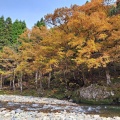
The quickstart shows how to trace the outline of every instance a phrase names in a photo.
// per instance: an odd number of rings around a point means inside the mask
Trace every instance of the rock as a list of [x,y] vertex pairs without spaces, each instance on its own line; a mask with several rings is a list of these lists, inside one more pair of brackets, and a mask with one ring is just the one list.
[[90,86],[81,88],[80,91],[80,97],[87,100],[102,100],[107,98],[113,95],[115,94],[111,91],[109,91],[108,92],[107,87],[103,86],[100,86],[96,84],[91,84]]
[[11,115],[10,113],[7,113],[3,116],[7,117]]
[[114,120],[120,120],[120,117],[116,116],[118,117],[114,117]]
[[73,102],[72,98],[71,100],[70,98],[69,102]]
[[[40,102],[41,104],[42,102],[42,106],[47,109],[54,108],[56,111],[56,108],[59,112],[50,112],[44,113],[39,111],[31,111],[33,110],[28,111],[20,110],[23,108],[19,108],[15,110],[13,110],[11,111],[4,108],[1,108],[0,115],[0,120],[120,120],[120,117],[109,118],[101,117],[98,115],[87,115],[80,112],[83,112],[83,108],[78,106],[78,105],[71,103],[67,101],[65,101],[49,98],[42,98],[21,96],[6,96],[8,95],[2,96],[0,94],[0,100],[3,99],[1,100],[11,101],[10,105],[14,103],[15,104],[17,104],[12,101],[19,102],[20,102],[20,104],[30,101],[32,107],[37,108]],[[86,109],[90,111],[95,109],[93,108],[95,107],[89,107]],[[100,106],[98,106],[97,109],[100,109]],[[66,112],[69,110],[71,110],[70,112]],[[59,103],[61,106],[61,107],[58,105]],[[61,111],[58,110],[59,108]],[[19,104],[17,103],[18,105],[19,107]],[[62,107],[62,111],[61,109]]]
[[99,118],[101,116],[98,115],[94,115],[94,118]]
[[7,109],[5,108],[0,108],[0,112],[4,111],[5,110]]
[[16,113],[20,113],[24,111],[20,109],[16,109],[15,112]]
[[17,113],[16,112],[15,117],[19,117],[20,115],[21,114]]
[[38,104],[32,104],[32,107],[38,107],[40,105]]
[[15,114],[15,111],[13,110],[12,109],[11,114]]

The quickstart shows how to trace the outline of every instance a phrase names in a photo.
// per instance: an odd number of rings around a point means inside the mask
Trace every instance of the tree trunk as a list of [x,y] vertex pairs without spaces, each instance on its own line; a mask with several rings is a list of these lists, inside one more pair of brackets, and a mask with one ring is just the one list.
[[23,75],[21,71],[20,80],[20,90],[22,94],[23,88],[22,79]]
[[[52,72],[49,72],[48,81],[48,90],[50,88],[50,84],[51,80]],[[50,69],[52,69],[51,65],[50,64]]]
[[37,91],[38,79],[38,71],[36,71],[35,76],[35,85]]
[[40,82],[40,89],[44,88],[42,86],[42,73],[40,71],[39,74],[38,78]]
[[115,63],[113,67],[115,68],[113,68],[114,70],[114,78],[117,79],[118,74],[117,73],[116,66]]
[[83,85],[86,85],[87,83],[87,81],[85,75],[84,70],[82,70],[82,75],[83,81]]
[[4,79],[2,75],[2,87],[4,87]]
[[12,81],[10,79],[10,91],[12,88]]
[[76,80],[75,73],[74,72],[72,73],[73,75],[74,80]]
[[50,88],[51,76],[51,72],[49,72],[48,83],[48,90]]
[[18,80],[17,87],[20,88],[20,78],[18,78]]
[[0,89],[2,89],[3,85],[2,87],[3,82],[2,75],[1,73],[0,80]]
[[110,85],[111,83],[111,79],[110,75],[109,70],[107,67],[105,72],[106,72],[107,85]]
[[13,85],[13,89],[15,92],[15,71],[13,69],[13,82],[12,80]]
[[68,88],[68,83],[66,77],[66,70],[64,70],[64,76],[65,86],[67,90]]

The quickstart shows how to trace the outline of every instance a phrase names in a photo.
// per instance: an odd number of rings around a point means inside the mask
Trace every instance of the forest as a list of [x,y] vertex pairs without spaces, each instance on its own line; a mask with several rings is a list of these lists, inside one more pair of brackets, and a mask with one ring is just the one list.
[[0,17],[0,89],[3,90],[20,91],[21,93],[25,90],[41,92],[48,89],[51,93],[49,94],[59,93],[57,92],[65,93],[65,91],[73,91],[78,89],[82,87],[88,86],[92,84],[97,84],[103,86],[109,86],[113,89],[119,91],[119,97],[120,95],[120,13],[120,2],[119,0],[114,4],[108,4],[108,0],[91,0],[91,2],[87,2],[81,6],[77,5],[73,5],[69,8],[65,7],[56,9],[53,14],[48,14],[34,25],[32,29],[27,29],[25,21],[21,21],[17,20],[13,23],[10,17],[4,19],[4,15]]

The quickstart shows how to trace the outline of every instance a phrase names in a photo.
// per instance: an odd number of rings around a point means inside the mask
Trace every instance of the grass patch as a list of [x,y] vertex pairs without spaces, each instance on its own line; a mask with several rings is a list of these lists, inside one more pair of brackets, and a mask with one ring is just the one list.
[[106,99],[97,101],[93,100],[89,100],[81,99],[81,101],[80,99],[81,103],[87,104],[98,105],[108,105],[112,103],[112,99]]

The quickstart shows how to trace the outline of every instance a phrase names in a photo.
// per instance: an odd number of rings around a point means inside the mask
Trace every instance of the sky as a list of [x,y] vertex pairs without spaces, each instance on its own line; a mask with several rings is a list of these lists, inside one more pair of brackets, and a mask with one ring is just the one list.
[[24,19],[26,23],[28,28],[32,28],[32,27],[36,22],[49,13],[53,13],[56,8],[66,7],[70,7],[70,6],[75,4],[79,5],[83,5],[87,0],[0,0],[0,18],[3,15],[5,19],[8,17],[10,17],[11,18],[13,22],[17,19],[23,21]]

